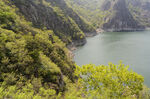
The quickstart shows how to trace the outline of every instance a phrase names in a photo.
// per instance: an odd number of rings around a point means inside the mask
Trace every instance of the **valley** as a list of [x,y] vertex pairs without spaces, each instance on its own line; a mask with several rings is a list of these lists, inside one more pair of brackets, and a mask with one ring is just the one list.
[[150,57],[149,51],[150,47],[149,48],[150,39],[150,30],[146,30],[150,27],[150,0],[73,0],[0,0],[0,99],[150,99],[149,63]]

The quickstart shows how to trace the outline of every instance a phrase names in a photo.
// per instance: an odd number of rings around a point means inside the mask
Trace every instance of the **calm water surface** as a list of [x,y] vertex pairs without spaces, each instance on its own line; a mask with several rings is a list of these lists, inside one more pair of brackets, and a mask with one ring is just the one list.
[[87,38],[87,43],[85,46],[81,47],[74,51],[75,54],[74,61],[79,65],[89,64],[90,63],[98,65],[103,64],[107,65],[109,61],[115,64],[118,64],[120,60],[122,60],[124,64],[129,65],[132,70],[144,76],[145,80],[145,84],[149,87],[150,87],[150,31],[143,31],[141,32],[108,32],[100,34],[94,37]]

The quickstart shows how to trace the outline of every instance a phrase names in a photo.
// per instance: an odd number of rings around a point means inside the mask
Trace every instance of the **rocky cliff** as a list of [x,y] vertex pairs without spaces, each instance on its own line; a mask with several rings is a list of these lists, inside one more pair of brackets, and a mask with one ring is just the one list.
[[48,2],[52,2],[50,3],[54,6],[60,7],[63,11],[63,12],[74,20],[79,27],[85,34],[85,35],[89,36],[87,35],[96,35],[96,31],[92,26],[87,23],[75,12],[74,12],[72,8],[69,8],[67,4],[66,5],[66,1],[62,0],[54,0],[56,1],[52,0],[45,0]]
[[138,20],[136,21],[141,22],[139,23],[147,27],[150,27],[150,1],[148,0],[127,0],[128,7],[135,20]]
[[106,18],[106,23],[103,24],[103,29],[107,31],[132,31],[143,30],[144,28],[144,26],[140,25],[140,23],[134,19],[134,18],[130,12],[127,5],[125,0],[116,0],[112,1],[105,1],[104,5],[102,6],[106,7],[107,5],[107,8],[103,8],[103,10],[110,10],[110,11],[112,14]]
[[48,29],[52,29],[57,36],[63,41],[67,44],[72,44],[76,46],[84,45],[86,43],[85,34],[91,33],[89,34],[93,35],[97,34],[96,33],[95,29],[78,16],[71,8],[69,8],[64,0],[12,0],[13,3],[18,7],[20,12],[24,15],[27,20],[32,22],[35,27],[42,28],[46,27]]
[[145,27],[150,27],[150,8],[149,10],[150,5],[150,1],[148,0],[66,0],[71,6],[74,10],[88,21],[93,24],[93,26],[102,28],[107,31],[131,31],[140,30],[144,30]]

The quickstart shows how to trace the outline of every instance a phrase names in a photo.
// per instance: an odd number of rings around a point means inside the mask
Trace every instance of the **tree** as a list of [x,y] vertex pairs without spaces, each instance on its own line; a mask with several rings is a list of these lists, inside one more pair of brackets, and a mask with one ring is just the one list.
[[130,71],[128,70],[128,66],[123,65],[125,64],[120,63],[119,65],[115,65],[111,63],[110,62],[108,66],[100,65],[102,66],[96,66],[93,64],[85,65],[81,67],[77,66],[75,74],[79,77],[79,83],[81,83],[85,92],[89,94],[94,91],[97,95],[101,96],[102,95],[107,94],[107,97],[117,98],[120,97],[128,97],[134,95],[139,95],[139,93],[142,89],[143,87],[144,77],[132,71]]

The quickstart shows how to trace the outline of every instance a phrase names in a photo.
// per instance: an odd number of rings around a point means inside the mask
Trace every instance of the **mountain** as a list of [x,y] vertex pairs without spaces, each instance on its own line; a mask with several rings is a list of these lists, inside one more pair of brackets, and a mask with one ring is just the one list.
[[97,28],[102,28],[106,31],[128,31],[143,30],[148,27],[150,26],[150,21],[149,23],[150,17],[149,0],[66,0],[71,7],[80,15],[83,17]]
[[[144,26],[142,26],[139,22],[135,20],[129,10],[125,0],[116,0],[114,1],[105,1],[103,6],[104,6],[104,11],[106,10],[110,10],[111,14],[112,12],[111,16],[106,17],[106,22],[104,23],[102,28],[106,31],[131,31],[144,30]],[[105,8],[106,6],[109,8]]]
[[86,42],[85,35],[96,35],[96,32],[94,28],[89,24],[84,21],[77,13],[72,10],[72,8],[69,8],[64,0],[25,0],[12,0],[13,3],[19,8],[19,12],[21,12],[23,16],[24,15],[27,20],[33,23],[34,27],[38,28],[42,28],[47,27],[45,28],[53,30],[56,35],[63,41],[67,44],[67,45],[72,44],[76,46],[84,45]]
[[129,9],[133,16],[135,20],[139,21],[140,23],[141,24],[147,27],[150,27],[150,1],[148,0],[128,0],[127,2]]
[[62,92],[66,89],[66,85],[72,82],[74,82],[76,77],[74,76],[75,64],[72,60],[72,54],[66,47],[66,45],[80,46],[86,43],[86,36],[91,36],[96,35],[96,31],[94,27],[89,24],[68,6],[64,0],[4,0],[0,0],[0,85],[10,86],[14,86],[18,89],[27,87],[32,86],[31,90],[37,91],[34,93],[37,93],[43,88],[45,91],[49,89],[54,89],[57,93]]
[[65,0],[69,6],[73,8],[73,10],[77,12],[78,14],[95,27],[97,28],[102,25],[103,19],[103,17],[108,13],[103,13],[100,8],[101,8],[101,4],[102,5],[104,0]]
[[[90,64],[82,66],[77,66],[72,60],[72,55],[70,51],[66,48],[66,44],[73,43],[79,40],[83,44],[85,40],[85,35],[84,37],[83,31],[89,35],[95,35],[94,28],[85,22],[79,15],[75,13],[72,9],[68,8],[64,1],[38,0],[0,0],[0,99],[81,99],[85,99],[92,98],[90,99],[100,98],[104,99],[108,98],[119,99],[126,98],[131,99],[135,98],[142,99],[149,98],[149,89],[144,86],[144,77],[132,71],[128,71],[128,67],[121,63],[117,65],[111,63],[110,62],[108,66],[102,65],[97,66],[93,64]],[[84,28],[87,27],[88,29]]]
[[[68,82],[74,82],[75,78],[73,74],[75,68],[75,64],[76,63],[72,62],[72,58],[70,53],[63,42],[57,37],[53,31],[54,30],[41,29],[33,27],[32,23],[27,21],[21,13],[20,15],[20,10],[14,5],[12,1],[4,0],[0,0],[0,86],[4,86],[5,88],[8,86],[16,86],[17,89],[29,88],[30,86],[30,92],[33,90],[37,90],[33,93],[36,94],[42,88],[46,90],[47,89],[53,89],[57,91],[57,92],[64,91]],[[19,2],[15,2],[18,4],[23,5],[21,4],[27,5],[23,6],[22,10],[26,9],[28,9],[23,7],[29,6],[29,8],[32,7],[31,11],[28,10],[32,17],[30,18],[36,21],[39,16],[37,17],[33,17],[37,14],[36,12],[37,10],[41,11],[40,9],[34,9],[34,6],[28,5],[26,0],[23,1],[19,0]],[[38,20],[41,20],[42,23],[42,19],[46,21],[44,17],[49,17],[44,15]],[[43,10],[48,10],[43,8],[42,12]],[[33,12],[33,16],[32,15]]]
[[73,82],[75,79],[74,74],[75,64],[72,60],[72,54],[66,47],[66,45],[80,46],[86,43],[86,39],[85,36],[91,36],[96,35],[95,28],[86,22],[75,12],[70,8],[68,6],[65,1],[61,0],[61,2],[58,0],[0,0],[0,74],[1,72],[0,79],[0,83],[4,82],[8,85],[16,85],[18,89],[19,87],[28,86],[27,82],[33,85],[36,90],[39,90],[39,88],[47,88],[54,89],[58,92],[65,90],[67,82]]

